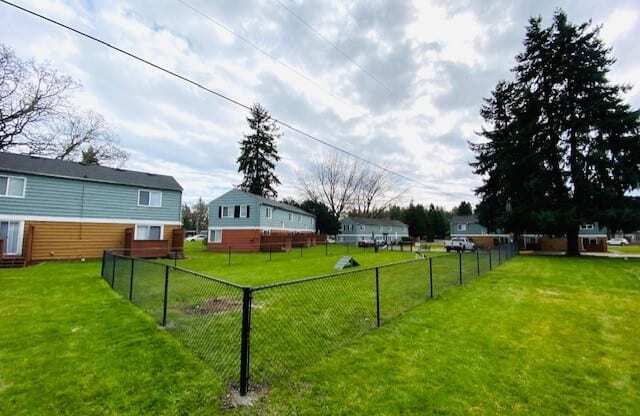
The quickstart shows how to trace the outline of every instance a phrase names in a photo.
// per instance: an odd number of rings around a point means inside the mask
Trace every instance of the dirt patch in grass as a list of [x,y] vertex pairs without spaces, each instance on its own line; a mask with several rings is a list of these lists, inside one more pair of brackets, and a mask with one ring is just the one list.
[[240,309],[242,305],[242,302],[238,300],[223,298],[210,298],[198,305],[190,305],[183,308],[183,312],[189,315],[204,315],[220,313],[231,311],[236,311]]

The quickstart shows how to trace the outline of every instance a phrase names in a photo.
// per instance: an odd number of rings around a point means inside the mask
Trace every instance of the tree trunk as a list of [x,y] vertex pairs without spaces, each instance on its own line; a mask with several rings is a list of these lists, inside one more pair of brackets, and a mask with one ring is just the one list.
[[568,229],[567,234],[567,247],[566,256],[580,256],[579,245],[579,226],[573,225]]

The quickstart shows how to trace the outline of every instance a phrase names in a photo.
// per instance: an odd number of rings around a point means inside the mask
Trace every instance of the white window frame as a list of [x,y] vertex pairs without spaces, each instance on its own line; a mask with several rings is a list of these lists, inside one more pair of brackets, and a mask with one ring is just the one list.
[[[222,214],[221,218],[233,218],[233,206],[224,205],[226,206],[222,206]],[[227,212],[225,216],[225,208]]]
[[273,217],[273,208],[268,206],[265,206],[265,218],[268,219],[272,219]]
[[584,230],[591,230],[595,229],[595,224],[591,223],[592,224],[582,224],[580,228]]
[[[18,223],[18,232],[17,251],[14,253],[6,253],[6,255],[18,256],[22,255],[23,243],[24,233],[24,229],[25,221],[17,221],[13,219],[9,218],[0,217],[0,222],[11,222]],[[0,256],[5,253],[0,252]],[[26,181],[25,186],[26,188]]]
[[[162,200],[163,198],[162,191],[157,190],[143,189],[139,189],[138,191],[137,202],[139,207],[152,208],[161,208],[162,206]],[[148,192],[149,194],[149,203],[150,204],[146,205],[140,203],[140,196],[141,192]],[[151,193],[159,194],[160,196],[159,201],[159,205],[152,205],[151,203],[152,199],[151,195],[153,194]]]
[[[26,194],[27,182],[27,178],[22,176],[2,175],[0,175],[0,177],[6,178],[7,179],[6,194],[0,194],[0,197],[7,198],[25,198]],[[23,184],[22,193],[21,195],[9,195],[8,193],[10,186],[10,182],[16,179],[23,180]]]
[[240,218],[248,218],[247,215],[247,211],[249,206],[247,205],[240,205]]
[[[152,223],[150,224],[136,224],[134,230],[134,240],[139,240],[139,227],[160,227],[160,240],[164,240],[164,224],[160,223]],[[144,241],[160,241],[158,240],[141,240]]]
[[293,220],[293,215],[292,213],[288,213],[288,220],[291,221]]
[[365,227],[364,225],[360,225],[359,227],[360,231],[365,231]]
[[[215,229],[209,229],[208,242],[211,243],[222,243],[222,238],[223,230],[221,229],[217,229],[213,228]],[[212,238],[212,233],[214,233],[214,238]]]
[[457,231],[467,231],[467,224],[457,224]]

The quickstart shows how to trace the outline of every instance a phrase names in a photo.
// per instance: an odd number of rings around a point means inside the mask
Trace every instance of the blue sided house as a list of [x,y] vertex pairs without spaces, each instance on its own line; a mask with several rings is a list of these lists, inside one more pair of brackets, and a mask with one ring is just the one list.
[[308,246],[316,244],[316,221],[315,216],[295,206],[267,198],[237,189],[232,189],[209,203],[209,225],[208,248],[212,251],[250,251],[287,250],[294,246],[304,245]]
[[341,221],[340,233],[337,237],[337,241],[342,243],[355,244],[366,241],[371,242],[383,242],[394,243],[409,237],[408,226],[400,221],[396,220],[376,218],[352,217],[347,217]]
[[0,259],[2,264],[61,259],[95,258],[101,256],[105,249],[134,248],[159,250],[157,254],[165,254],[176,245],[182,246],[181,235],[181,208],[182,188],[174,178],[170,176],[84,164],[69,161],[0,152]]

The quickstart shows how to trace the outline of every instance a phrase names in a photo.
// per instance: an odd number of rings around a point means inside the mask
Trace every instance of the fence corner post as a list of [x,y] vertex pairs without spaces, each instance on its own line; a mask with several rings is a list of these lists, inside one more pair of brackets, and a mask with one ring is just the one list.
[[250,340],[251,318],[252,288],[243,288],[242,328],[241,334],[240,369],[240,395],[245,396],[249,390],[250,358]]
[[101,269],[101,276],[104,280],[105,276],[104,273],[106,257],[106,250],[103,250],[102,258]]
[[164,290],[163,306],[162,325],[164,327],[166,327],[167,314],[168,294],[168,288],[170,271],[170,267],[169,265],[165,265],[165,269]]
[[430,294],[430,298],[434,299],[433,298],[434,296],[433,289],[433,276],[432,261],[432,257],[429,257],[429,278]]
[[377,327],[380,327],[381,322],[380,311],[380,304],[379,275],[379,267],[375,267],[375,276],[376,298],[376,319]]
[[111,287],[114,288],[115,284],[116,266],[117,262],[116,261],[116,255],[112,254],[112,270],[111,283]]

